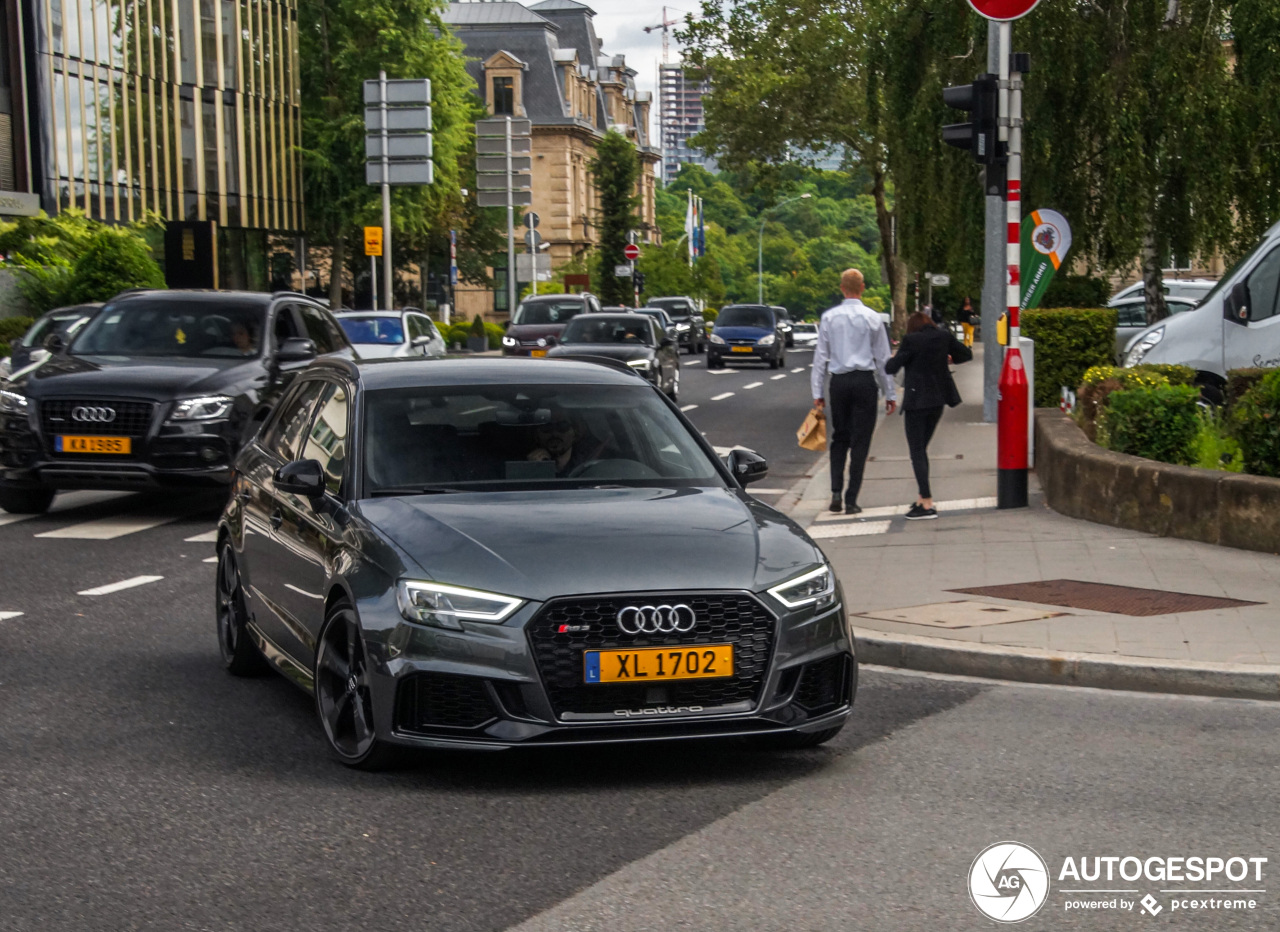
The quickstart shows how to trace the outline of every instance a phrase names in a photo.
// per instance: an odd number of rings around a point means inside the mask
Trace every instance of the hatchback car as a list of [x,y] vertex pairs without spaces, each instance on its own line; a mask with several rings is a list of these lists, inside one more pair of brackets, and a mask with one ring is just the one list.
[[347,311],[338,313],[334,316],[361,358],[408,357],[416,356],[437,357],[447,355],[447,348],[444,340],[429,317],[418,308],[407,308],[399,311]]
[[7,376],[22,369],[31,364],[45,359],[62,344],[66,342],[102,308],[101,303],[89,303],[50,310],[35,321],[22,337],[11,345],[10,357],[0,361],[0,376]]
[[678,401],[680,381],[680,363],[674,340],[659,327],[651,316],[642,313],[610,314],[585,315],[571,321],[562,334],[559,344],[548,352],[548,358],[580,358],[585,356],[618,360],[642,375],[673,401]]
[[88,488],[130,490],[161,486],[225,485],[231,480],[231,462],[247,436],[255,430],[299,371],[320,355],[354,355],[346,336],[329,311],[302,295],[219,291],[136,291],[117,296],[75,334],[68,345],[40,365],[15,374],[0,390],[0,508],[21,514],[47,511],[57,490]]
[[785,351],[784,340],[773,308],[762,305],[731,305],[722,309],[716,319],[709,340],[707,368],[722,368],[726,360],[766,362],[774,370],[785,364]]
[[568,322],[580,313],[597,313],[601,310],[599,302],[592,294],[560,294],[530,297],[521,302],[508,324],[502,343],[503,355],[532,356],[545,356],[549,347],[555,344]]
[[858,673],[843,597],[827,559],[799,525],[747,494],[744,485],[768,474],[763,458],[738,448],[723,460],[672,403],[632,372],[586,361],[483,359],[326,361],[307,370],[236,462],[236,482],[217,530],[216,627],[223,660],[233,674],[252,674],[270,664],[313,695],[325,739],[343,764],[370,768],[385,764],[403,746],[481,749],[733,736],[794,748],[830,740],[850,714]]
[[[1114,305],[1118,315],[1118,321],[1115,333],[1115,353],[1117,364],[1121,364],[1129,343],[1148,327],[1145,300],[1139,298]],[[1166,303],[1170,316],[1182,313],[1196,307],[1196,299],[1168,297]]]

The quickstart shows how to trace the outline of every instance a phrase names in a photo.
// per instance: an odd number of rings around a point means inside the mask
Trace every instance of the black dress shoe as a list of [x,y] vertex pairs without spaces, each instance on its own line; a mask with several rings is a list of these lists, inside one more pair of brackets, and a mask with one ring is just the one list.
[[847,515],[855,515],[861,513],[863,509],[856,504],[848,504],[844,509],[844,513]]
[[838,493],[834,493],[829,509],[832,513],[839,513],[843,510],[842,496]]

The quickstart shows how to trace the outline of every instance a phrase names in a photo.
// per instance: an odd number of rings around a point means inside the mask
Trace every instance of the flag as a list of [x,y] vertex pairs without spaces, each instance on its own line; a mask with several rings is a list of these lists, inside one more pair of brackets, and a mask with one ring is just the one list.
[[1061,264],[1071,247],[1072,237],[1069,224],[1061,214],[1052,210],[1040,209],[1025,217],[1022,222],[1020,277],[1022,292],[1020,306],[1023,310],[1036,308]]
[[691,265],[695,254],[695,232],[694,197],[690,188],[687,192],[687,208],[685,224],[685,229],[689,262]]
[[705,255],[706,249],[703,202],[701,196],[697,200],[697,255],[700,257]]

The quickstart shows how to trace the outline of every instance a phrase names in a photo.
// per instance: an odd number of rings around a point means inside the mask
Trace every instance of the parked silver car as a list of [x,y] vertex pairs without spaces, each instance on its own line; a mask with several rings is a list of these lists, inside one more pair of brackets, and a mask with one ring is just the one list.
[[[1115,353],[1117,364],[1122,364],[1125,351],[1130,341],[1147,327],[1145,302],[1140,295],[1137,299],[1132,299],[1115,305],[1118,315],[1118,322],[1115,334]],[[1171,316],[1190,310],[1196,306],[1197,298],[1179,298],[1167,297],[1166,304]]]
[[398,311],[347,311],[334,314],[360,358],[370,359],[392,357],[444,357],[447,352],[446,343],[430,318],[418,308],[406,308]]

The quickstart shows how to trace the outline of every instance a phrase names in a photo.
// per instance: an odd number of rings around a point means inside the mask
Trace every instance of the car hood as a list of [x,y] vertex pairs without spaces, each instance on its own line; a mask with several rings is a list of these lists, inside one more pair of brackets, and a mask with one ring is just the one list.
[[746,339],[757,340],[775,331],[771,329],[745,326],[716,326],[713,332],[725,339]]
[[542,337],[557,336],[562,333],[568,321],[564,323],[548,324],[532,324],[510,325],[506,331],[506,335],[521,340],[534,340]]
[[604,357],[621,360],[653,358],[655,348],[645,345],[605,344],[591,343],[575,343],[573,344],[561,344],[548,351],[548,357]]
[[656,489],[644,488],[448,494],[363,500],[356,506],[363,517],[421,567],[431,580],[542,601],[556,596],[592,593],[702,589],[763,589],[802,572],[824,559],[799,526],[770,508],[727,489]]
[[144,359],[109,356],[82,356],[58,355],[27,371],[16,383],[24,393],[35,398],[66,395],[107,396],[130,396],[162,401],[180,397],[220,392],[233,385],[255,377],[265,377],[265,370],[259,358],[186,359],[149,357]]

